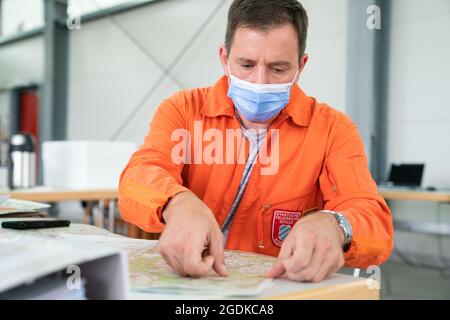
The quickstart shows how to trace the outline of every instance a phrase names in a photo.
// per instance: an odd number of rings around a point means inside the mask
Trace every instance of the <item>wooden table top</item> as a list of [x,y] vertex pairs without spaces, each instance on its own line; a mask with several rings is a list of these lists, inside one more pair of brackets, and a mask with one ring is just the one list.
[[34,188],[36,189],[22,190],[18,190],[6,191],[0,192],[4,194],[8,194],[15,199],[32,201],[43,202],[75,201],[83,201],[106,200],[114,200],[118,198],[118,190],[114,189],[103,189],[95,190],[97,189],[87,190],[72,190],[54,189]]

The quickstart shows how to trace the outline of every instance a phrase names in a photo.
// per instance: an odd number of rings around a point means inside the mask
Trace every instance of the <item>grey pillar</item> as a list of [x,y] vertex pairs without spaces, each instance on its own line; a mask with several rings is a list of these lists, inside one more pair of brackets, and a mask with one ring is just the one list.
[[[44,12],[45,16],[44,39],[45,49],[44,60],[44,79],[42,87],[39,114],[39,133],[40,143],[38,146],[38,154],[42,156],[42,143],[51,140],[62,140],[66,139],[67,123],[67,105],[68,83],[68,30],[65,23],[67,15],[67,0],[44,0]],[[38,183],[43,184],[43,172],[42,157],[39,160],[39,170]]]
[[[379,183],[386,178],[387,155],[387,108],[386,104],[389,38],[390,0],[349,0],[348,15],[348,38],[347,91],[347,112],[357,125],[365,145],[369,161],[369,166],[374,178]],[[369,10],[374,5],[380,8],[381,28],[369,28],[367,24],[372,25],[371,17],[377,12]]]
[[40,109],[40,137],[41,141],[54,140],[61,140],[66,138],[67,116],[68,71],[68,30],[65,23],[67,15],[67,0],[45,0],[45,24],[44,31],[45,53],[45,70],[42,97]]
[[2,10],[2,0],[0,0],[0,36],[2,36],[2,32],[3,18],[2,13],[3,15]]
[[388,172],[387,154],[388,142],[388,95],[390,62],[389,55],[390,46],[391,6],[392,0],[381,0],[379,1],[382,12],[382,20],[383,26],[379,34],[376,39],[377,43],[376,48],[377,53],[375,63],[375,68],[378,72],[376,79],[375,87],[377,92],[376,99],[375,120],[376,118],[375,131],[376,133],[373,148],[375,152],[372,156],[373,168],[380,180],[386,180]]

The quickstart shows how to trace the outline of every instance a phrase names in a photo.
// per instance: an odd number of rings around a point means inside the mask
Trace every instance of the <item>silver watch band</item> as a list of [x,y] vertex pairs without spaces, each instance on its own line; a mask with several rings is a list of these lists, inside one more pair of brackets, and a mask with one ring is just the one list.
[[319,212],[325,213],[332,214],[336,219],[340,228],[343,230],[344,234],[344,249],[349,246],[352,240],[353,234],[352,227],[350,223],[346,217],[342,214],[341,213],[329,210],[322,210]]

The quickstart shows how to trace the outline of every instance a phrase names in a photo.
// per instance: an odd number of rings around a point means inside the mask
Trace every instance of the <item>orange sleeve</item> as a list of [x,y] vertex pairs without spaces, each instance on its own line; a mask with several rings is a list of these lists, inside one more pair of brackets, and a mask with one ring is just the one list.
[[364,147],[356,126],[352,123],[337,131],[333,139],[326,158],[320,178],[320,186],[325,202],[325,209],[337,211],[345,215],[352,225],[353,239],[350,248],[345,254],[346,266],[356,268],[366,268],[371,265],[380,265],[388,259],[393,248],[393,223],[390,210],[385,201],[379,194],[377,187],[369,171],[367,158],[364,151]]
[[119,211],[124,220],[131,223],[148,232],[158,233],[163,231],[164,225],[161,218],[161,210],[170,198],[180,192],[190,190],[183,186],[181,175],[183,164],[176,164],[171,158],[172,148],[180,141],[172,141],[171,137],[174,130],[185,128],[188,107],[182,92],[164,101],[156,112],[150,125],[150,129],[140,149],[134,153],[122,173],[119,182]]

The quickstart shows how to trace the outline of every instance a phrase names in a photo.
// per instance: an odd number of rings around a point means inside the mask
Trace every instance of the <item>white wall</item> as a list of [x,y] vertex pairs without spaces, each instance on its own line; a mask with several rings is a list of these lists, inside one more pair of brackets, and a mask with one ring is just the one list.
[[450,1],[444,0],[423,1],[419,0],[394,0],[393,5],[393,22],[391,35],[390,54],[389,93],[388,99],[389,115],[389,140],[388,153],[389,161],[425,162],[427,166],[424,178],[424,185],[434,185],[440,187],[450,187],[450,144],[447,140],[450,134]]
[[7,138],[7,133],[9,132],[10,128],[10,112],[9,108],[10,102],[10,95],[8,91],[4,91],[0,90],[0,139],[3,139]]
[[[419,0],[394,0],[393,5],[390,50],[390,63],[388,105],[389,110],[388,137],[388,162],[422,162],[426,163],[423,185],[450,188],[450,97],[450,1],[444,0],[423,1]],[[450,224],[450,205],[418,202],[391,202],[391,208],[398,219],[436,222],[440,220]],[[431,259],[432,263],[439,264],[436,251],[440,240],[434,237],[397,232],[397,249],[411,251],[413,256]],[[444,250],[449,258],[449,238],[443,238]]]
[[10,90],[16,86],[42,83],[43,75],[43,58],[44,50],[42,37],[36,37],[22,41],[13,43],[0,47],[0,131],[9,132],[10,126]]
[[[44,0],[2,0],[2,11],[1,24],[0,28],[2,35],[11,35],[21,31],[27,31],[44,25]],[[144,0],[68,0],[70,13],[74,15],[81,15],[93,12],[102,9],[126,3],[138,3]]]
[[13,43],[0,47],[0,88],[10,87],[17,84],[18,85],[30,83],[41,83],[43,78],[44,48],[43,37],[34,37],[26,40]]
[[[81,25],[81,30],[72,30],[70,40],[69,121],[68,135],[70,139],[108,139],[131,111],[144,97],[144,106],[134,116],[118,139],[135,141],[141,143],[153,114],[162,100],[183,87],[187,88],[212,85],[223,74],[218,57],[218,48],[223,43],[226,24],[226,16],[230,1],[225,3],[180,60],[176,62],[171,73],[181,84],[181,88],[172,80],[166,76],[152,96],[145,97],[147,91],[152,88],[164,72],[157,64],[168,68],[199,27],[221,2],[220,0],[167,0],[116,16],[114,21],[105,19]],[[310,56],[310,61],[300,81],[306,92],[340,109],[344,109],[345,95],[347,0],[304,0],[303,3],[310,15],[310,30],[307,50]],[[159,63],[154,63],[143,53],[120,30],[117,23],[128,31]]]
[[118,5],[126,3],[136,3],[146,1],[144,0],[69,0],[69,6],[72,6],[78,13],[82,14],[90,13],[96,11],[100,9],[104,9]]
[[69,7],[73,7],[70,10],[72,14],[79,14],[83,15],[84,14],[91,13],[100,9],[103,9],[117,5],[125,3],[137,3],[145,0],[69,0],[68,3]]
[[22,31],[27,31],[43,25],[44,21],[44,11],[43,0],[2,0],[2,5],[1,29],[2,35],[10,35]]
[[309,16],[309,29],[306,52],[309,54],[309,61],[299,82],[302,87],[308,95],[315,97],[320,101],[325,102],[342,111],[345,111],[346,91],[347,53],[347,38],[348,0],[300,0],[307,11]]
[[[122,123],[125,117],[145,98],[143,106],[133,117],[118,139],[135,141],[141,143],[146,132],[153,113],[162,100],[180,89],[170,78],[166,77],[160,81],[165,72],[157,64],[167,69],[208,15],[212,12],[219,2],[215,0],[191,0],[187,1],[171,0],[151,5],[116,16],[115,21],[104,19],[82,25],[80,30],[71,31],[70,43],[69,118],[68,135],[70,139],[110,139],[113,133]],[[203,32],[193,46],[177,64],[171,73],[186,87],[211,85],[221,74],[219,66],[214,59],[222,39],[215,36],[217,30],[222,24],[223,9]],[[154,62],[120,31],[121,26],[159,62]],[[159,82],[158,88],[153,95],[146,97],[146,93]],[[103,119],[101,126],[97,126],[99,119]]]

